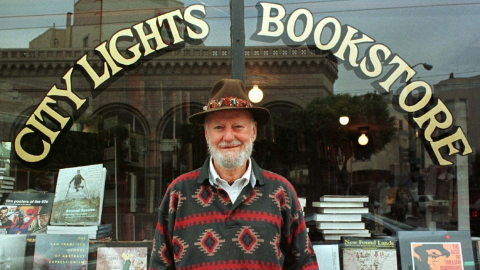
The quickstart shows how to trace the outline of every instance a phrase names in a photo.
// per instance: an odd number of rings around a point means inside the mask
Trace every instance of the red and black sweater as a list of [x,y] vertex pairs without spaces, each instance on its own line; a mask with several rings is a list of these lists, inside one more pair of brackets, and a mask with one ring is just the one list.
[[149,269],[189,269],[236,269],[318,269],[316,258],[306,230],[306,226],[294,188],[285,178],[274,173],[263,170],[252,160],[252,169],[257,181],[254,189],[250,184],[245,187],[233,205],[226,192],[209,184],[209,166],[208,158],[203,167],[175,179],[168,188],[160,207],[158,219]]

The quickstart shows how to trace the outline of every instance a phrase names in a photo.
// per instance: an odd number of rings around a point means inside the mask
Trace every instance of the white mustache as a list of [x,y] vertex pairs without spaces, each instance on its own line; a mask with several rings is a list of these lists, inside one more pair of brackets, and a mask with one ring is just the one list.
[[229,142],[223,141],[218,144],[219,147],[234,146],[238,146],[242,144],[239,140],[235,140],[231,142]]

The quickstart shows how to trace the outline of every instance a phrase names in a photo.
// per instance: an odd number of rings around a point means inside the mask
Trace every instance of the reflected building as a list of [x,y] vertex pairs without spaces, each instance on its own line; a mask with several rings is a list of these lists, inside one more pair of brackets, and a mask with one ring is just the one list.
[[[203,128],[187,123],[188,116],[202,110],[207,101],[211,86],[218,80],[231,77],[231,51],[229,46],[210,47],[201,45],[173,49],[169,52],[144,63],[116,79],[107,89],[95,91],[81,75],[74,72],[72,78],[75,93],[89,100],[89,108],[75,123],[62,143],[62,150],[58,151],[44,170],[56,170],[60,168],[102,163],[107,167],[108,172],[104,205],[104,222],[114,223],[114,210],[117,203],[120,216],[126,219],[119,226],[131,226],[131,217],[138,213],[156,215],[155,210],[169,183],[178,175],[201,166],[207,155]],[[183,3],[176,1],[135,1],[136,11],[124,6],[132,1],[105,0],[101,1],[80,0],[75,3],[75,13],[67,15],[66,29],[50,29],[32,41],[29,49],[0,49],[1,135],[1,141],[13,141],[15,136],[52,86],[56,84],[63,87],[61,79],[67,70],[83,55],[87,55],[92,66],[100,75],[103,69],[102,61],[94,54],[94,47],[117,31],[173,9],[183,9]],[[305,47],[268,46],[264,47],[246,47],[245,54],[246,87],[251,88],[254,82],[248,78],[261,78],[259,86],[264,91],[264,98],[259,104],[269,109],[272,114],[284,115],[295,109],[304,107],[312,98],[333,94],[333,87],[338,75],[336,59],[332,55]],[[258,161],[265,168],[283,174],[293,182],[304,182],[308,175],[306,164],[288,164],[274,156],[269,147],[257,147],[255,154],[267,157]],[[37,171],[26,168],[12,159],[11,168],[17,179],[16,190],[32,189],[33,178]],[[279,133],[276,124],[271,122],[259,131],[257,142],[258,146],[277,144]],[[59,104],[58,111],[65,115],[71,115],[70,107]],[[138,240],[135,236],[121,235],[119,240]],[[115,188],[118,187],[118,202],[116,201]]]

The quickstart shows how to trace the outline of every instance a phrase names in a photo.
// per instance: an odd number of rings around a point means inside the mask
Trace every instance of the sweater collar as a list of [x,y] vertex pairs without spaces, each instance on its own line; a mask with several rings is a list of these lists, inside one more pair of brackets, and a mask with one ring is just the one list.
[[[263,185],[267,182],[266,181],[263,175],[263,171],[254,160],[255,159],[251,158],[252,166],[252,170],[254,174],[257,181],[256,181],[258,185]],[[209,181],[209,164],[210,158],[207,158],[200,170],[199,176],[197,182],[200,184],[204,183],[205,181]]]

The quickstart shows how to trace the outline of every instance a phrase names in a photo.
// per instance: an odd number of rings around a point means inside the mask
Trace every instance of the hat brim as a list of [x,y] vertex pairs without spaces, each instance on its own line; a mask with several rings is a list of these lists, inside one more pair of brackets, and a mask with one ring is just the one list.
[[267,109],[260,107],[220,107],[216,108],[212,108],[206,111],[204,111],[194,114],[189,117],[189,121],[192,123],[199,124],[204,124],[206,116],[210,113],[225,110],[245,110],[250,112],[254,118],[255,122],[257,122],[257,127],[263,126],[265,124],[269,121],[270,117],[270,113]]

